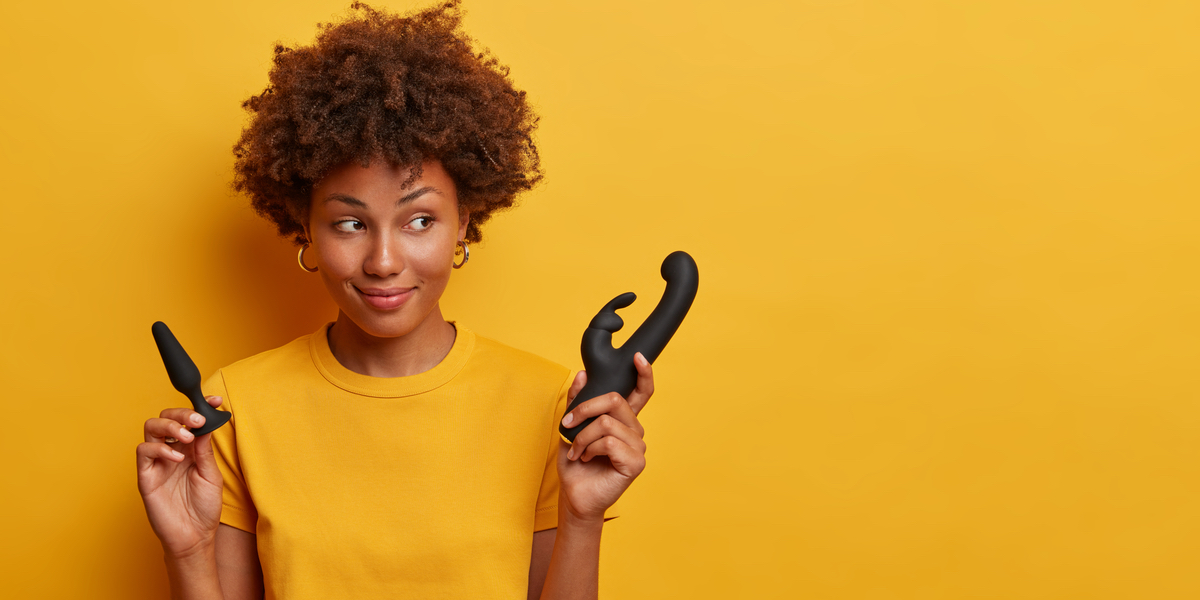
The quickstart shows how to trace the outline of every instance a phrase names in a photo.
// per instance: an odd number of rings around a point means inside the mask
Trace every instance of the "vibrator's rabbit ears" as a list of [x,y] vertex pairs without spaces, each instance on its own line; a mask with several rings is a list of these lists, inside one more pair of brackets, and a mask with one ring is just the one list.
[[[594,397],[615,391],[626,397],[636,387],[637,373],[633,363],[633,356],[640,351],[651,364],[655,361],[675,333],[690,309],[698,289],[698,267],[690,255],[680,250],[667,255],[661,266],[661,275],[667,283],[665,292],[654,310],[632,336],[619,348],[612,347],[612,333],[620,330],[624,324],[616,310],[631,305],[637,297],[632,293],[623,293],[607,303],[591,321],[583,336],[581,350],[588,381],[566,410],[572,410],[580,403]],[[590,418],[570,429],[560,426],[560,434],[569,442],[595,418]]]
[[[675,333],[690,309],[698,289],[698,267],[690,255],[682,251],[676,251],[667,256],[659,272],[668,285],[655,310],[620,349],[629,349],[629,357],[640,351],[650,362],[654,361]],[[630,306],[637,298],[631,291],[618,296],[605,305],[591,321],[588,328],[613,333],[623,328],[624,322],[615,310]],[[589,348],[586,342],[583,348],[586,364]]]

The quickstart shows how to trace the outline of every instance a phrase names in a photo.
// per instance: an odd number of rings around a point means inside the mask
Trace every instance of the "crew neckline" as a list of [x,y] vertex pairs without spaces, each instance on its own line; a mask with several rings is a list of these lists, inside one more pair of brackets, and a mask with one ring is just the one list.
[[455,377],[465,365],[473,349],[475,338],[475,333],[453,322],[457,332],[454,343],[449,353],[432,369],[415,375],[396,377],[375,377],[361,374],[350,370],[337,361],[329,346],[327,334],[329,328],[335,323],[331,322],[324,325],[310,336],[310,350],[315,367],[330,383],[349,392],[366,396],[384,398],[396,398],[410,396],[430,391],[447,383]]

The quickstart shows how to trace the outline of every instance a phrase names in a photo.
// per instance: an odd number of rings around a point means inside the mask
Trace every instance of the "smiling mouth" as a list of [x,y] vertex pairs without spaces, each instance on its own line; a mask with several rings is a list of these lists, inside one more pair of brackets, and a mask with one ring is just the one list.
[[365,302],[377,309],[388,310],[397,308],[403,304],[412,296],[416,289],[415,287],[405,288],[393,288],[383,289],[373,288],[363,289],[355,287]]

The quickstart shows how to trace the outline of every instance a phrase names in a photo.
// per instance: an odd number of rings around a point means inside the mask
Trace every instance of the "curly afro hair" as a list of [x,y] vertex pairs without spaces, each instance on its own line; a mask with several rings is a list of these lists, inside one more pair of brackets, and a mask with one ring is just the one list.
[[397,16],[356,1],[342,22],[321,24],[314,45],[295,47],[276,45],[268,88],[242,103],[252,117],[233,150],[236,155],[234,189],[248,194],[256,212],[273,222],[282,236],[304,243],[304,220],[314,185],[330,170],[353,161],[365,166],[378,157],[412,169],[409,183],[420,176],[422,160],[439,159],[457,186],[460,207],[471,212],[466,241],[480,241],[480,228],[495,211],[512,207],[517,194],[533,187],[544,176],[532,134],[539,120],[527,103],[524,91],[515,89],[504,66],[485,49],[474,52],[471,38],[461,32],[460,0],[450,0],[438,6],[407,16]]

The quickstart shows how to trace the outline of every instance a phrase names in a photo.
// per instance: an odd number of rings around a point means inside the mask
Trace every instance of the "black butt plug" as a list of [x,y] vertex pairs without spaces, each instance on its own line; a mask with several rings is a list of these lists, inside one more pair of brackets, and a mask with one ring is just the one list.
[[189,430],[196,436],[207,434],[224,425],[232,416],[230,412],[217,410],[206,401],[201,390],[202,379],[199,370],[167,326],[162,321],[152,324],[152,332],[172,385],[190,400],[195,411],[199,413],[205,418],[205,422],[201,427]]
[[[612,334],[623,328],[623,321],[615,310],[631,305],[637,297],[632,293],[621,294],[605,305],[592,320],[583,335],[581,349],[587,382],[567,408],[567,413],[586,400],[615,391],[625,398],[636,388],[637,372],[633,362],[634,355],[639,351],[651,364],[655,361],[677,330],[692,305],[698,289],[698,268],[691,256],[680,250],[667,256],[662,264],[661,275],[667,281],[665,292],[655,309],[633,335],[619,348],[612,347]],[[573,443],[576,435],[597,417],[591,417],[569,429],[559,424],[560,435],[569,443]]]

